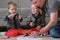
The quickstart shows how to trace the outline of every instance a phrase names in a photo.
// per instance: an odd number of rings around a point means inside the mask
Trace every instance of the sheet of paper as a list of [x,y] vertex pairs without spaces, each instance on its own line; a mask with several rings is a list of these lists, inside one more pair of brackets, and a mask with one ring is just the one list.
[[17,37],[17,40],[43,40],[43,38],[38,38],[26,37]]

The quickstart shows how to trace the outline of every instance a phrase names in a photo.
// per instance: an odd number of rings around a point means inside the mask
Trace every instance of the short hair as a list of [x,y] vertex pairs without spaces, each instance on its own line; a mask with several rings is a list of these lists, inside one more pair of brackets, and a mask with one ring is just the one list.
[[8,10],[12,4],[12,6],[17,6],[17,4],[15,2],[11,1],[8,3]]
[[29,0],[31,1],[33,0]]

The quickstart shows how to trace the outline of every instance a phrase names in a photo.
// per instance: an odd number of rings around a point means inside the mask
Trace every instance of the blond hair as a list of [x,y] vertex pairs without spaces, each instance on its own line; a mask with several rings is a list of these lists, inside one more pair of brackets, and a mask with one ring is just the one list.
[[14,2],[12,1],[8,3],[8,8],[9,10],[10,6],[16,6],[17,8],[17,4]]

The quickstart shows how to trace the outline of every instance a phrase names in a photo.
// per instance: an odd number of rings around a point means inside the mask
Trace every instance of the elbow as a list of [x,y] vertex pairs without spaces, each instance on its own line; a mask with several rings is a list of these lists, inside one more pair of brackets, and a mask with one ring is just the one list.
[[7,19],[3,18],[2,17],[3,21],[7,21],[5,20]]
[[53,25],[56,25],[57,24],[57,20],[54,20],[50,21]]

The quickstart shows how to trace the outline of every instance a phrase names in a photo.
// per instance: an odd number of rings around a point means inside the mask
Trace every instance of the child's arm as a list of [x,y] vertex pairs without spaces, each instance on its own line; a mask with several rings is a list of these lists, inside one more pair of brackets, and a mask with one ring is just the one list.
[[4,16],[4,21],[13,20],[14,14],[10,14],[12,15],[8,15]]
[[41,17],[41,23],[42,21],[41,25],[44,26],[46,25],[45,19],[42,15]]
[[15,15],[16,14],[10,14],[8,17],[9,20],[13,20],[13,19]]
[[3,20],[6,21],[8,20],[8,15],[7,15],[3,17]]
[[27,20],[27,25],[28,25],[32,22],[31,17],[31,15],[29,15],[26,20]]
[[23,19],[21,15],[19,15],[18,19],[19,19],[21,23]]

